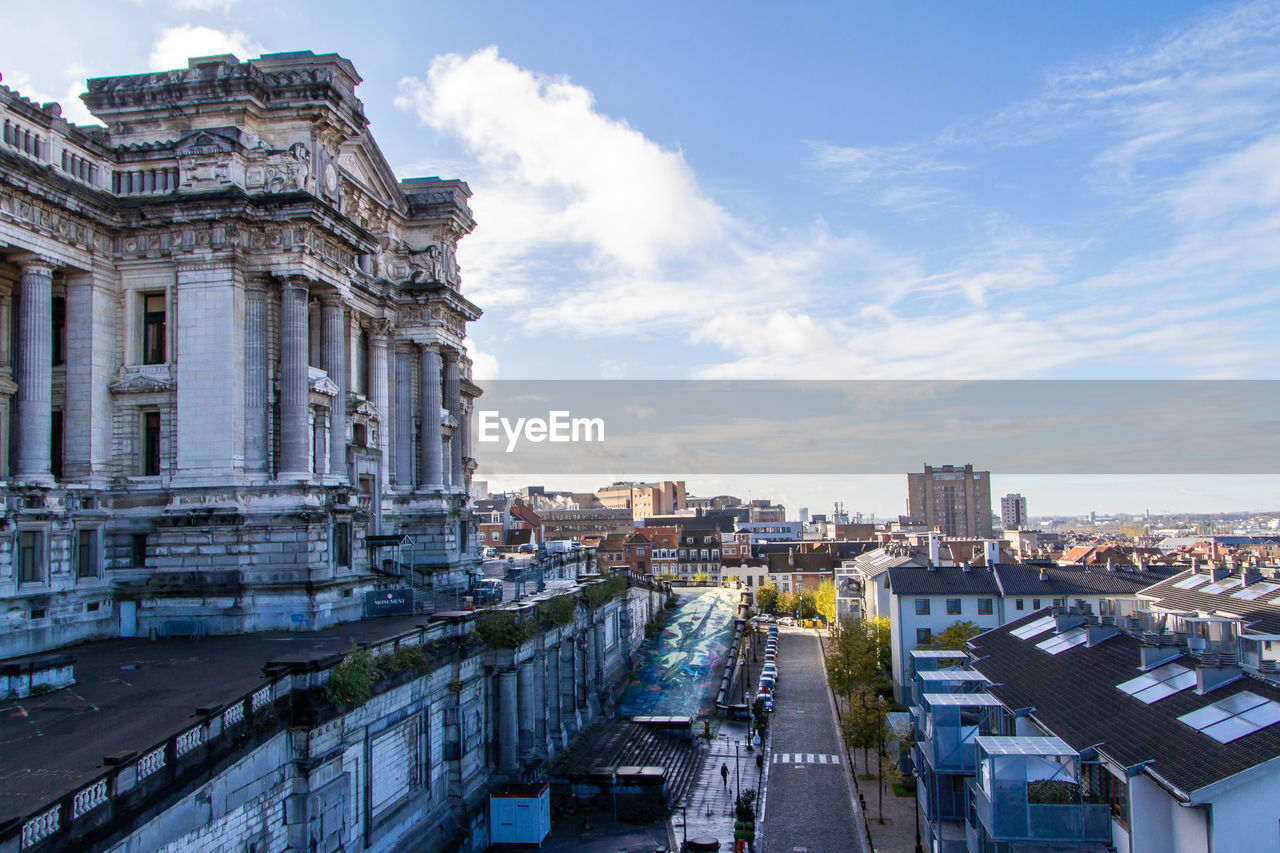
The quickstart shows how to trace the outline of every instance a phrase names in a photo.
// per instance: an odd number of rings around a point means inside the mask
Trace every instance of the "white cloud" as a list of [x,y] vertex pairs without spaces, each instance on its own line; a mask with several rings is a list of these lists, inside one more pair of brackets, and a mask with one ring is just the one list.
[[174,0],[174,6],[178,9],[203,12],[221,12],[227,15],[240,0]]
[[468,357],[472,360],[472,378],[476,381],[480,381],[497,379],[499,375],[499,363],[496,357],[479,349],[473,340],[467,339],[466,344]]
[[663,270],[710,246],[723,246],[733,225],[726,213],[701,191],[681,153],[661,147],[621,120],[600,113],[589,90],[564,79],[519,68],[490,47],[468,56],[450,55],[435,58],[425,78],[403,80],[396,106],[415,112],[424,123],[459,140],[478,162],[467,175],[476,194],[471,203],[482,226],[461,248],[469,293],[491,307],[545,302],[545,281],[555,276],[563,293],[566,266],[573,278],[636,282],[664,275]]
[[246,34],[237,30],[220,30],[205,26],[183,25],[164,29],[155,43],[149,58],[149,69],[156,71],[187,67],[188,58],[232,53],[242,61],[261,55],[265,50],[262,45],[254,41]]

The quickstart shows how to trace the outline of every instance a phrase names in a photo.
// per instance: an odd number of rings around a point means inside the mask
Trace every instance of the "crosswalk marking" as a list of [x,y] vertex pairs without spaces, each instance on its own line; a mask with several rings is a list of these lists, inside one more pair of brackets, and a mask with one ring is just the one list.
[[772,763],[793,764],[799,765],[810,764],[833,764],[837,765],[841,763],[840,756],[836,754],[810,753],[774,753],[772,757]]

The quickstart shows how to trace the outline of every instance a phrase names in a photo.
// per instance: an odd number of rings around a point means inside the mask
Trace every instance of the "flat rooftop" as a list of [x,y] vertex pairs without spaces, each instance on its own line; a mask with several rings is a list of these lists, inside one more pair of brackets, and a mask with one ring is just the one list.
[[43,805],[91,781],[105,769],[104,757],[126,751],[143,751],[198,721],[197,708],[222,706],[269,682],[262,670],[268,661],[300,661],[345,652],[356,642],[377,642],[428,624],[431,617],[416,615],[356,621],[313,632],[276,632],[191,639],[149,640],[145,638],[115,639],[62,648],[49,653],[74,657],[75,685],[38,697],[0,702],[0,823],[28,814]]

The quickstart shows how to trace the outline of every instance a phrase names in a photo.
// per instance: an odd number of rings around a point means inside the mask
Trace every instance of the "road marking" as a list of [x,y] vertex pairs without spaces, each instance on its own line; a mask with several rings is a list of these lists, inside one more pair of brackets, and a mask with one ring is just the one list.
[[808,764],[825,764],[838,765],[842,763],[839,754],[787,753],[774,753],[771,760],[774,765],[780,763],[801,766]]

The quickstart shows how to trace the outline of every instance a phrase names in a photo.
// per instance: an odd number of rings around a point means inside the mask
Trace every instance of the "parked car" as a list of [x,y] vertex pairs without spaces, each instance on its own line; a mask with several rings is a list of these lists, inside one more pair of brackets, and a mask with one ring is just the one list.
[[778,620],[778,624],[782,626],[787,626],[789,627],[795,625],[795,620],[791,617],[783,617]]
[[776,663],[776,653],[772,651],[768,651],[765,655],[765,661],[768,663]]
[[493,547],[485,547],[483,554],[486,559],[496,559],[498,555],[497,549]]
[[520,553],[530,554],[533,553],[533,546],[529,543],[523,543],[518,546],[517,551]]
[[764,712],[771,713],[773,709],[773,699],[771,694],[765,693],[759,696],[763,703]]

